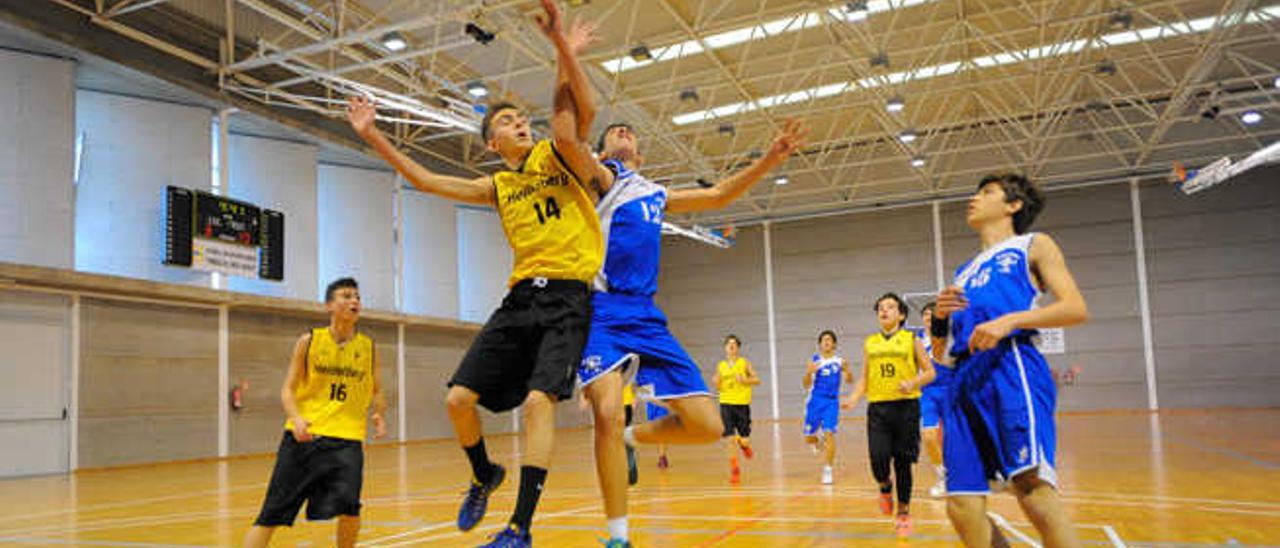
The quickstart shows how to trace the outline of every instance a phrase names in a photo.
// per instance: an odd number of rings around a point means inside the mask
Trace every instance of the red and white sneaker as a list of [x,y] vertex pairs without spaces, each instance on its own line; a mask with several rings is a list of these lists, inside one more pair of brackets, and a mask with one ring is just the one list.
[[911,518],[909,514],[898,514],[895,520],[895,531],[898,537],[909,537],[913,532],[913,527]]
[[892,493],[882,493],[879,495],[878,504],[879,508],[882,514],[887,516],[893,514],[894,505]]

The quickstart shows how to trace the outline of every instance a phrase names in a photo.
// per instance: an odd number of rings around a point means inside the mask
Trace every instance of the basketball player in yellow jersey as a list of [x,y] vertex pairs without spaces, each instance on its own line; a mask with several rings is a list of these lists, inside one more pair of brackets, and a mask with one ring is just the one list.
[[718,363],[714,383],[719,394],[719,400],[724,431],[723,436],[727,438],[727,449],[730,461],[730,481],[737,484],[740,480],[740,470],[737,454],[739,449],[748,460],[754,456],[750,443],[751,425],[750,407],[752,396],[752,387],[761,383],[749,361],[739,355],[741,341],[736,335],[730,334],[725,338],[724,345],[726,358]]
[[555,403],[571,397],[576,370],[587,335],[590,316],[590,285],[603,260],[602,234],[594,207],[598,194],[591,183],[597,175],[573,173],[562,155],[580,158],[579,134],[589,130],[595,111],[572,100],[562,62],[594,38],[591,27],[577,25],[563,36],[556,16],[552,31],[560,38],[555,44],[562,52],[552,118],[553,139],[534,143],[527,115],[510,102],[489,106],[479,129],[488,149],[502,158],[505,168],[491,175],[470,179],[433,173],[395,148],[375,126],[375,107],[363,98],[349,99],[348,118],[355,132],[419,190],[463,202],[496,208],[514,256],[509,293],[479,333],[448,384],[447,409],[457,437],[471,465],[473,479],[458,514],[457,527],[465,532],[475,527],[485,514],[489,494],[504,481],[505,468],[488,460],[477,404],[497,413],[523,406],[525,439],[519,491],[509,524],[495,536],[490,546],[519,547],[532,544],[529,529],[549,467],[554,443]]
[[336,545],[342,547],[355,546],[360,525],[360,498],[363,468],[363,441],[367,435],[366,417],[371,406],[376,439],[387,435],[383,414],[387,406],[380,386],[378,362],[373,341],[355,328],[361,305],[357,283],[352,278],[342,278],[330,284],[326,290],[326,307],[330,315],[329,325],[302,335],[296,343],[281,394],[282,403],[288,418],[267,493],[260,514],[243,542],[246,547],[266,547],[277,527],[292,525],[303,503],[307,503],[307,519],[313,521],[337,518]]
[[[912,468],[918,457],[920,438],[920,404],[921,388],[933,380],[935,372],[922,344],[912,331],[901,329],[907,318],[907,305],[897,294],[887,293],[877,300],[874,306],[881,332],[869,336],[864,343],[863,372],[853,392],[841,407],[853,408],[865,393],[868,401],[867,420],[868,442],[872,471],[880,489],[879,508],[884,515],[893,515],[892,491],[896,480],[898,505],[894,528],[899,536],[909,536],[912,529],[909,507],[913,483]],[[890,478],[891,467],[894,478]]]

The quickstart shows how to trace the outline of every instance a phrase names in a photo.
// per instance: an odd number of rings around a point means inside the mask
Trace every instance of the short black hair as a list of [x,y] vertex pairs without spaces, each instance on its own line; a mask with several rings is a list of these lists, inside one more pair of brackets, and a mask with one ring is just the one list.
[[901,324],[905,324],[907,318],[909,314],[909,309],[907,304],[900,296],[893,292],[888,292],[879,297],[875,302],[872,310],[877,313],[878,311],[880,303],[886,300],[892,300],[896,302],[897,306],[903,317]]
[[737,336],[733,334],[728,334],[724,340],[724,344],[727,344],[731,340],[735,342],[740,348],[742,345],[741,340]]
[[359,289],[358,283],[354,278],[348,277],[344,277],[331,282],[327,287],[325,293],[325,302],[327,303],[332,302],[334,294],[340,289],[347,288]]
[[1013,227],[1016,234],[1024,234],[1031,227],[1039,213],[1044,209],[1045,199],[1041,190],[1025,176],[1015,173],[1000,173],[988,175],[981,180],[978,186],[979,191],[988,184],[994,183],[999,184],[1006,196],[1006,203],[1021,201],[1022,207],[1013,214]]
[[834,343],[838,343],[838,339],[834,331],[830,330],[824,330],[819,334],[818,341],[821,345],[822,338],[826,336],[830,336]]
[[597,153],[603,153],[605,144],[605,139],[608,133],[613,129],[621,127],[624,127],[633,132],[634,132],[634,128],[629,123],[623,122],[615,122],[607,126],[600,134],[598,138],[596,149]]
[[522,109],[514,103],[507,101],[502,101],[487,106],[480,130],[482,138],[487,144],[491,134],[491,130],[490,126],[497,113],[503,110],[512,109],[522,112]]
[[924,305],[921,309],[921,313],[922,317],[925,312],[932,312],[936,310],[936,301],[930,301]]

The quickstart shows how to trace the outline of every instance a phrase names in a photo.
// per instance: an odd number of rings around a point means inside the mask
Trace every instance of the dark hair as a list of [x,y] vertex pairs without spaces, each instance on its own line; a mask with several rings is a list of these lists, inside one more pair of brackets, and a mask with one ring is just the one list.
[[508,101],[502,101],[487,106],[485,114],[482,120],[482,124],[480,129],[482,138],[486,143],[489,140],[491,132],[490,126],[497,113],[503,110],[514,109],[521,112],[520,106]]
[[327,303],[332,301],[335,292],[343,288],[352,288],[358,290],[359,286],[355,279],[350,277],[344,277],[331,282],[327,287],[325,293],[325,302]]
[[838,339],[835,333],[831,330],[824,330],[819,334],[818,341],[820,345],[824,336],[830,336],[834,343],[838,343]]
[[884,294],[876,300],[872,310],[878,312],[880,303],[886,300],[892,300],[896,302],[897,306],[903,317],[900,325],[905,323],[906,319],[909,314],[909,309],[905,301],[898,295],[892,292],[889,292]]
[[922,317],[925,312],[931,312],[935,311],[936,307],[936,301],[930,301],[924,305],[921,309],[921,313]]
[[624,127],[633,132],[634,132],[634,128],[630,124],[623,122],[616,122],[609,125],[600,133],[596,148],[597,153],[603,153],[605,144],[605,139],[608,133],[613,129],[621,127]]
[[1014,173],[1000,173],[986,176],[980,182],[978,186],[979,191],[988,184],[994,183],[999,184],[1005,194],[1006,203],[1017,201],[1022,202],[1022,207],[1013,214],[1013,227],[1016,234],[1023,234],[1031,227],[1034,221],[1045,205],[1045,197],[1038,187],[1023,175]]
[[725,337],[724,342],[726,345],[732,339],[740,348],[742,345],[741,341],[735,334],[730,334]]

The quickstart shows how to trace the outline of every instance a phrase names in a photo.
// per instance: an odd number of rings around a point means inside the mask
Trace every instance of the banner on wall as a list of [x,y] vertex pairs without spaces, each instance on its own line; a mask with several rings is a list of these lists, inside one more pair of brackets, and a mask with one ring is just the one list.
[[1065,330],[1062,328],[1046,328],[1038,330],[1038,335],[1035,342],[1038,350],[1043,354],[1047,355],[1052,354],[1065,354]]
[[192,238],[192,269],[250,278],[257,278],[259,273],[259,248],[205,238]]

